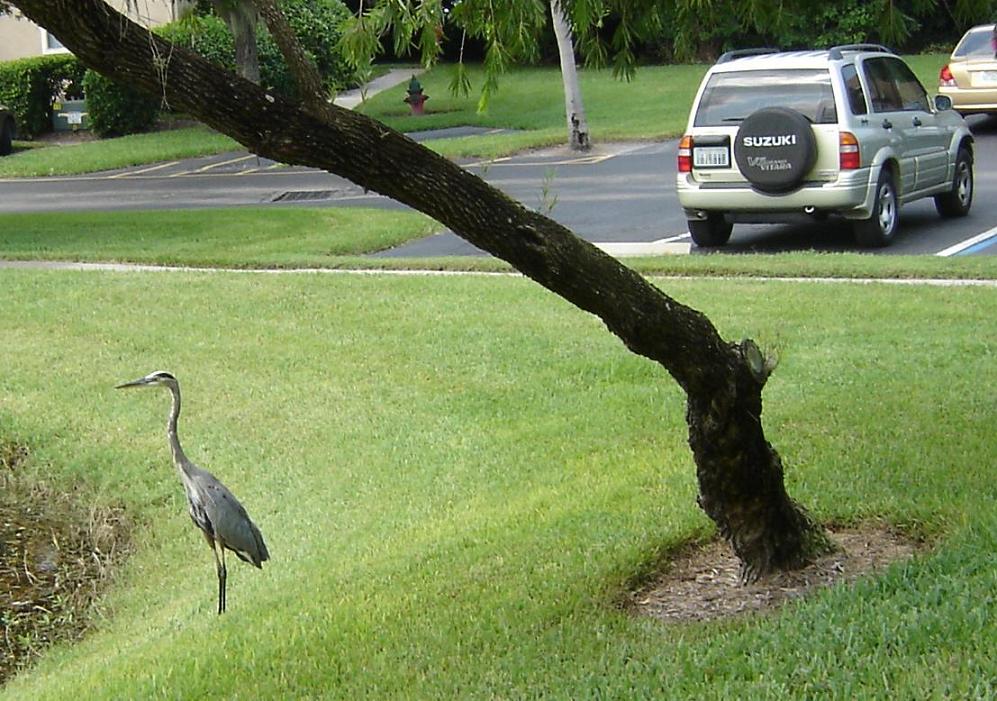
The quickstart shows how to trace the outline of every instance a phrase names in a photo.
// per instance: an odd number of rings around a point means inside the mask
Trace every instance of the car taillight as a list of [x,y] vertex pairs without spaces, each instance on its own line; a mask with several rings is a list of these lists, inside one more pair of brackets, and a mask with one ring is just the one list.
[[851,170],[861,168],[861,155],[858,140],[852,133],[842,131],[839,136],[839,168],[842,170]]
[[692,170],[692,137],[688,135],[684,135],[680,141],[678,146],[677,163],[679,173],[690,173]]
[[941,69],[939,75],[939,86],[954,87],[957,85],[954,77],[948,65],[946,64]]

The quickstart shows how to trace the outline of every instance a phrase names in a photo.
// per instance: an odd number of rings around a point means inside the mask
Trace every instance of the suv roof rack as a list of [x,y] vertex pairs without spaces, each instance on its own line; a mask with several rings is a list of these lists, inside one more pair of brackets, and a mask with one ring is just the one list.
[[750,49],[741,49],[724,52],[716,61],[717,64],[724,63],[739,58],[752,56],[779,53],[780,50],[775,48],[752,48]]
[[867,43],[861,43],[857,44],[848,44],[835,46],[829,49],[828,57],[832,60],[839,60],[843,57],[843,53],[847,51],[855,52],[858,51],[875,51],[893,54],[895,53],[893,50],[883,45]]

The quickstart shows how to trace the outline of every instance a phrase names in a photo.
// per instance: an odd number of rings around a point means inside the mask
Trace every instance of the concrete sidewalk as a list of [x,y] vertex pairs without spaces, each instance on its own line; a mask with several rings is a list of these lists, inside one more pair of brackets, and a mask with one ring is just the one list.
[[333,101],[335,105],[349,109],[353,109],[365,99],[384,90],[391,88],[401,83],[409,81],[412,77],[422,74],[425,70],[420,67],[391,69],[387,74],[378,77],[361,87],[339,93]]

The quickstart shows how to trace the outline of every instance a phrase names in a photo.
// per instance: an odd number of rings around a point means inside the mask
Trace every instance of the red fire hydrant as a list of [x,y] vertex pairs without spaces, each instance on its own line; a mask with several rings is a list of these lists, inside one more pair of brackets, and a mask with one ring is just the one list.
[[424,114],[424,104],[429,96],[423,94],[423,88],[414,75],[410,81],[407,90],[407,95],[404,101],[409,104],[412,115],[420,115]]

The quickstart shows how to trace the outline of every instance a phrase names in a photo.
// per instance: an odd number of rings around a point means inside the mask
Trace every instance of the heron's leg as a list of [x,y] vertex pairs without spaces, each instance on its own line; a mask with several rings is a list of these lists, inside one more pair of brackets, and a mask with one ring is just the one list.
[[218,594],[218,615],[224,613],[226,606],[226,581],[227,575],[225,561],[224,547],[219,541],[215,540],[212,544],[215,556],[218,576],[219,591]]

